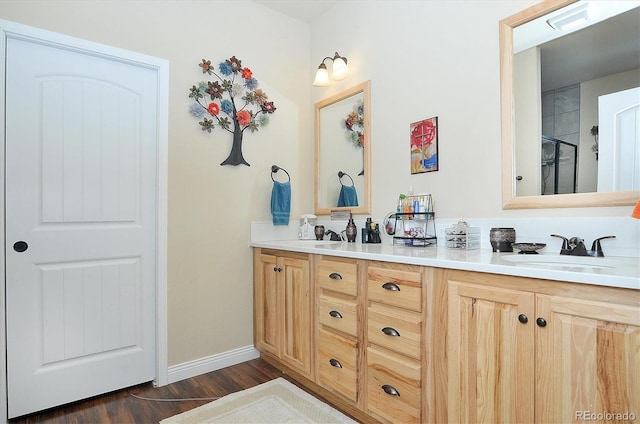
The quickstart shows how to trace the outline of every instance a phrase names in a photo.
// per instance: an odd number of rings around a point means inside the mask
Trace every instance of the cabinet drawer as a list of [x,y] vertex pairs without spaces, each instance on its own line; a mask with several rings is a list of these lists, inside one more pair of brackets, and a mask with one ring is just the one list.
[[421,347],[422,343],[421,330],[421,318],[420,314],[396,308],[392,308],[373,303],[368,310],[368,341],[394,351],[411,357],[417,359],[421,359]]
[[355,340],[321,329],[319,338],[320,348],[319,381],[324,387],[337,392],[356,403],[357,383],[357,374],[356,370],[357,362],[357,344]]
[[368,379],[367,384],[367,404],[368,410],[392,422],[408,423],[413,422],[420,422],[421,400],[421,368],[419,362],[394,356],[370,346],[367,350]]
[[347,262],[325,259],[319,259],[318,268],[318,280],[320,288],[340,292],[352,296],[357,296],[357,266],[356,262]]
[[319,322],[324,325],[351,335],[357,336],[357,306],[355,301],[346,300],[324,295],[320,295],[319,300]]
[[368,296],[369,300],[404,308],[419,312],[422,310],[422,274],[418,271],[369,266],[367,271],[368,277]]

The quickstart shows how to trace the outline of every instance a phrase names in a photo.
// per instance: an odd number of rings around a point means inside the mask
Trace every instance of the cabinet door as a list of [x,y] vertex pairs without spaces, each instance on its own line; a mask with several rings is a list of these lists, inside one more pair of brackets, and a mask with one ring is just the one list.
[[[603,421],[597,414],[612,414],[604,417],[604,421],[633,421],[632,415],[640,418],[640,302],[633,305],[625,305],[608,302],[583,300],[557,296],[537,295],[537,316],[546,320],[546,326],[538,327],[536,334],[537,361],[536,422],[566,422]],[[629,293],[638,299],[637,293]]]
[[254,278],[254,307],[255,311],[254,316],[254,343],[259,350],[268,352],[276,356],[280,355],[280,341],[281,335],[279,330],[281,318],[280,307],[278,303],[278,274],[277,257],[272,255],[260,254],[258,259],[254,264],[255,275]]
[[311,317],[311,303],[309,281],[309,260],[282,257],[280,267],[283,280],[282,301],[283,308],[282,325],[283,342],[281,352],[282,360],[306,375],[310,375]]
[[449,280],[448,285],[449,306],[448,377],[448,409],[450,422],[532,422],[534,418],[534,315],[535,294]]

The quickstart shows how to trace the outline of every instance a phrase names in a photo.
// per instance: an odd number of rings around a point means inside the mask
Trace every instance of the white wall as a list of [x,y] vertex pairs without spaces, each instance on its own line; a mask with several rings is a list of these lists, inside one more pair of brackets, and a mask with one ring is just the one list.
[[[372,103],[372,194],[373,216],[382,217],[394,208],[398,194],[406,192],[411,186],[415,192],[431,192],[434,198],[436,215],[443,218],[458,217],[521,217],[630,216],[632,207],[531,210],[501,210],[500,83],[498,21],[538,2],[488,0],[466,1],[399,1],[345,1],[312,23],[311,40],[312,65],[336,51],[347,57],[351,73],[347,79],[328,87],[314,88],[312,94],[314,101],[325,98],[351,85],[371,79]],[[440,169],[436,172],[411,175],[409,167],[409,123],[438,115]]]
[[[296,216],[312,207],[313,168],[312,117],[309,48],[310,26],[248,1],[134,0],[130,1],[36,0],[0,0],[1,18],[170,60],[169,152],[168,319],[169,364],[173,365],[252,345],[252,255],[248,245],[250,220],[270,218],[271,165],[276,164],[286,169],[292,177],[292,215]],[[251,166],[219,166],[231,151],[231,135],[216,129],[210,134],[201,131],[198,120],[188,114],[189,89],[204,78],[198,65],[203,57],[215,64],[233,55],[241,59],[243,65],[250,68],[277,108],[268,125],[260,128],[258,132],[245,134],[243,152]]]

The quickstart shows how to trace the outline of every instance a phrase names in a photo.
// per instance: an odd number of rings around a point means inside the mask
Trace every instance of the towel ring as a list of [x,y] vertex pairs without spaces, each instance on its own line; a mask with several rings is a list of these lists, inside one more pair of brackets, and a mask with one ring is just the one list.
[[288,178],[288,182],[292,181],[291,180],[291,178],[288,172],[283,168],[279,167],[276,165],[272,165],[271,170],[271,180],[275,182],[274,176],[272,175],[280,170],[284,171],[287,174]]
[[342,172],[344,171],[339,171],[338,174],[339,180],[341,185],[345,185],[342,182],[341,178],[344,176],[346,176],[351,180],[352,186],[355,186],[354,182],[352,178],[349,174]]

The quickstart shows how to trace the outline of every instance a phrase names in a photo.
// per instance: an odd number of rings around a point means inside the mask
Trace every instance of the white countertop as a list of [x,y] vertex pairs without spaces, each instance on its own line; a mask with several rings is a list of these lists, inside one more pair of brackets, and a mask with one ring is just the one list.
[[[521,262],[511,262],[502,258],[515,253],[495,253],[488,249],[481,249],[468,251],[449,249],[440,246],[422,247],[409,247],[392,243],[371,244],[340,242],[329,244],[325,241],[318,243],[312,240],[282,240],[280,241],[251,241],[251,246],[256,247],[351,258],[411,264],[417,265],[500,274],[597,285],[635,289],[640,291],[640,258],[624,257],[589,258],[589,263],[593,264],[602,259],[602,266],[555,264],[540,264]],[[535,255],[518,255],[531,257]]]

